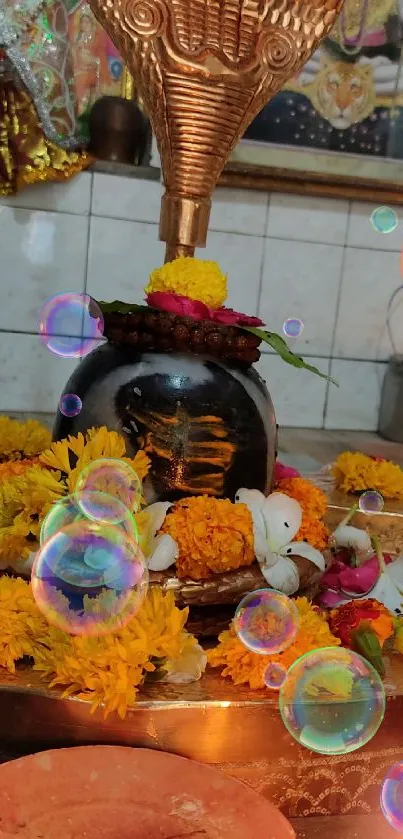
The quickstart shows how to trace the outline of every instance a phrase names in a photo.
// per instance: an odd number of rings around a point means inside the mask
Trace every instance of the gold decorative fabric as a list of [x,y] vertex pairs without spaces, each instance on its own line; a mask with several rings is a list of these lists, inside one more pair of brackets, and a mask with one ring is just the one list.
[[40,181],[61,181],[66,180],[89,166],[93,160],[88,154],[61,148],[46,138],[30,96],[23,88],[18,86],[11,78],[0,78],[0,196],[14,194],[24,186]]

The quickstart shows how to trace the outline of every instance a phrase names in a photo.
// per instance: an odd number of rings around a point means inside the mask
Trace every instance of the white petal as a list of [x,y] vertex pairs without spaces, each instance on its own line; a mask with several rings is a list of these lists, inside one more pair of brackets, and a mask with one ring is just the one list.
[[387,565],[387,573],[389,577],[400,591],[403,592],[403,557],[398,557],[397,559]]
[[388,608],[392,613],[396,614],[396,610],[402,610],[402,594],[396,586],[394,582],[386,572],[383,572],[377,582],[375,586],[371,591],[369,595],[370,598],[377,600]]
[[319,570],[324,571],[326,566],[325,560],[321,552],[308,543],[301,541],[303,542],[293,542],[281,549],[281,555],[291,557],[292,555],[303,557],[311,561]]
[[166,665],[167,673],[162,681],[177,684],[187,684],[199,680],[206,669],[207,661],[207,657],[203,649],[199,644],[195,644],[189,651],[189,649],[175,660],[168,661]]
[[277,563],[270,568],[261,566],[261,570],[263,575],[270,586],[288,595],[294,594],[299,589],[299,572],[294,562],[284,557],[279,557]]
[[172,566],[179,555],[178,546],[174,539],[168,534],[160,534],[153,539],[150,546],[150,554],[147,560],[147,564],[150,571],[163,571]]
[[171,505],[171,502],[155,502],[154,504],[150,505],[143,511],[149,519],[150,527],[152,530],[154,536],[162,526],[164,522],[167,512]]
[[302,510],[300,504],[294,499],[282,493],[274,492],[265,500],[263,511],[263,515],[265,522],[268,541],[271,550],[276,552],[293,539],[301,526],[302,516]]
[[333,535],[333,539],[337,547],[342,547],[351,548],[357,551],[371,551],[371,541],[367,532],[358,528],[348,525],[343,525],[336,528],[332,535]]
[[264,494],[257,490],[240,489],[236,494],[235,499],[236,503],[242,503],[247,506],[252,516],[254,539],[254,549],[255,555],[259,562],[265,560],[268,551],[268,547],[266,535],[265,522],[262,513],[263,506],[266,500]]

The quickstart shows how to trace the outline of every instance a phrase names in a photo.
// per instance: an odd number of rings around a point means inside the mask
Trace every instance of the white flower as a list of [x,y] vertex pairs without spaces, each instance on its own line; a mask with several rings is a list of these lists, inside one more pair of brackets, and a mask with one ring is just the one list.
[[177,544],[169,534],[162,534],[156,535],[162,526],[169,508],[171,506],[169,502],[156,502],[135,515],[139,535],[139,544],[147,563],[148,569],[152,571],[162,571],[167,569],[176,562],[179,553]]
[[254,537],[254,550],[263,575],[270,586],[290,595],[298,590],[300,581],[298,569],[291,556],[302,556],[313,562],[321,571],[325,571],[325,561],[323,555],[311,545],[305,542],[292,542],[300,527],[302,519],[302,510],[300,504],[294,499],[280,492],[275,492],[266,498],[262,493],[256,490],[240,489],[236,495],[236,502],[245,504],[252,514]]
[[373,553],[370,537],[366,531],[347,524],[341,523],[335,530],[332,535],[332,540],[336,547],[351,548],[356,552],[362,554],[369,553]]
[[199,680],[206,669],[207,663],[207,657],[203,649],[197,642],[191,646],[185,645],[183,652],[177,659],[168,661],[164,664],[164,668],[167,672],[162,681],[177,684],[188,684]]

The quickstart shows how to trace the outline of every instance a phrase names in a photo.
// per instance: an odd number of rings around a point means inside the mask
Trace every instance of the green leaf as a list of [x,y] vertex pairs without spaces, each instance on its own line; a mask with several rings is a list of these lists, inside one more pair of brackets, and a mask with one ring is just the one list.
[[145,304],[139,304],[125,303],[117,300],[112,302],[96,301],[102,312],[103,313],[110,313],[129,314],[134,313],[140,311],[150,311],[150,307]]
[[315,366],[309,364],[301,357],[292,352],[285,340],[278,334],[270,332],[254,327],[243,327],[244,330],[255,335],[268,345],[287,363],[297,368],[305,369],[338,386],[338,382],[332,378],[318,370]]

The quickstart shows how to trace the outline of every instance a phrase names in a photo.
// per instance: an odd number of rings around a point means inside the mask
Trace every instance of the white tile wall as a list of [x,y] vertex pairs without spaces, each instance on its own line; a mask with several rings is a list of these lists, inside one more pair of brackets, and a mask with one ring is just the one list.
[[[401,222],[396,232],[384,235],[374,232],[369,221],[373,205],[304,196],[272,195],[256,191],[219,189],[214,196],[208,245],[198,256],[219,261],[229,278],[229,305],[241,311],[260,314],[271,330],[280,332],[287,317],[300,317],[305,329],[292,348],[341,382],[339,389],[308,373],[287,366],[276,356],[265,352],[258,366],[271,391],[280,425],[374,430],[377,426],[381,382],[391,345],[385,326],[387,306],[391,293],[401,282],[402,210],[395,208]],[[47,298],[63,290],[87,291],[97,299],[141,300],[148,273],[164,259],[164,245],[158,241],[158,218],[162,186],[157,183],[87,171],[68,183],[32,187],[14,198],[0,199],[0,411],[52,411],[75,362],[53,356],[39,341],[36,334],[40,309]],[[403,353],[403,293],[394,303],[391,319],[396,348]]]

